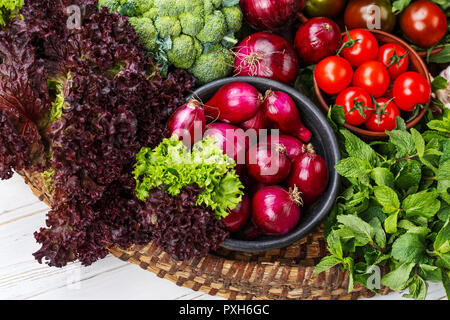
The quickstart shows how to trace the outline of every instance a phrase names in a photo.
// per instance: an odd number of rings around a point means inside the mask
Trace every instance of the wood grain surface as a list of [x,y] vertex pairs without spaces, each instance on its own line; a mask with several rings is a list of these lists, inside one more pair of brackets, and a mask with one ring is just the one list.
[[[77,263],[72,263],[64,268],[51,268],[34,260],[32,254],[40,247],[34,240],[33,233],[45,224],[45,217],[48,207],[37,199],[32,193],[21,177],[16,175],[10,180],[0,182],[0,299],[120,299],[207,300],[223,300],[220,298],[211,296],[178,286],[132,264],[123,262],[111,255],[89,267],[84,267]],[[440,284],[430,283],[428,298],[432,300],[445,299],[445,292]],[[374,300],[400,299],[402,293],[393,293],[386,296],[377,296],[370,299]]]

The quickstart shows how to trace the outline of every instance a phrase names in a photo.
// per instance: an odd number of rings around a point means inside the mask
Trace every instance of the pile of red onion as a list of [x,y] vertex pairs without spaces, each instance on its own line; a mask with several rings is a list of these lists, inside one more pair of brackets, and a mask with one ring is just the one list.
[[222,86],[204,106],[196,100],[190,101],[175,112],[169,121],[170,134],[176,134],[189,146],[203,137],[211,136],[215,138],[218,146],[231,158],[237,162],[236,170],[246,188],[246,194],[240,204],[223,220],[228,230],[246,239],[252,239],[261,235],[281,236],[290,232],[299,224],[302,207],[312,204],[324,193],[328,185],[328,168],[323,158],[316,153],[310,142],[312,132],[304,126],[298,109],[293,99],[285,92],[268,90],[264,95],[251,85],[245,82],[235,81]]

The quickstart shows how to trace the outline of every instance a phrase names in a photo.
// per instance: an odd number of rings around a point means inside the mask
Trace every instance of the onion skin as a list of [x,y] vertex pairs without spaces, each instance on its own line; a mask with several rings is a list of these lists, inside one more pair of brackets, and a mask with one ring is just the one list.
[[316,154],[311,145],[305,146],[306,152],[295,159],[293,166],[292,171],[287,184],[292,188],[297,187],[301,193],[302,198],[304,201],[305,205],[311,204],[317,200],[325,191],[328,185],[329,177],[329,172],[327,164],[322,157]]
[[260,144],[251,147],[248,152],[247,159],[247,168],[250,175],[252,177],[259,182],[266,184],[273,185],[279,184],[289,176],[291,169],[291,161],[287,155],[285,148],[279,151],[278,147],[265,144]]
[[298,29],[295,39],[295,46],[301,60],[308,64],[316,63],[328,56],[335,55],[341,44],[341,31],[338,25],[332,19],[321,17],[317,17],[309,20]]
[[269,135],[268,139],[268,143],[272,144],[273,145],[277,144],[283,146],[286,150],[286,152],[291,161],[294,161],[297,157],[305,152],[304,147],[304,143],[302,142],[298,139],[289,135],[281,134],[278,137],[278,142],[273,141],[271,141],[276,139],[271,137],[274,137]]
[[266,93],[265,99],[262,106],[265,118],[271,128],[278,129],[286,133],[296,137],[306,143],[311,139],[312,133],[306,128],[302,122],[299,112],[295,103],[289,95],[280,91],[274,91],[268,90]]
[[238,124],[248,120],[255,116],[261,106],[263,97],[253,86],[247,83],[236,81],[222,86],[215,94],[212,99],[207,102],[204,106],[204,108],[207,118],[211,120],[218,120],[233,124]]
[[283,38],[274,34],[266,32],[259,32],[246,37],[237,47],[235,51],[234,72],[235,76],[250,76],[267,78],[287,84],[292,85],[297,79],[299,68],[299,60],[295,48]]
[[222,220],[224,222],[225,226],[229,232],[236,232],[241,229],[242,229],[249,219],[251,214],[251,202],[248,196],[244,195],[242,201],[237,206],[234,210],[230,210],[228,216]]
[[[206,130],[203,137],[214,136],[217,141],[217,145],[223,150],[226,155],[233,159],[239,164],[244,164],[246,159],[245,157],[248,147],[248,140],[245,135],[243,130],[233,125],[224,123],[213,123],[206,126]],[[227,137],[227,133],[230,135]]]
[[288,233],[296,227],[300,218],[301,211],[298,200],[296,200],[290,192],[284,188],[279,186],[269,186],[258,191],[253,198],[252,203],[252,219],[256,226],[266,234],[271,235],[283,235]]
[[240,0],[240,6],[244,16],[244,18],[248,24],[257,30],[264,30],[275,31],[290,26],[295,20],[298,13],[304,8],[305,0]]
[[259,110],[256,115],[252,118],[238,125],[242,128],[246,130],[252,129],[258,131],[263,129],[267,129],[267,125],[264,116],[263,111]]
[[200,103],[193,99],[186,104],[179,108],[173,113],[169,119],[168,123],[168,127],[171,135],[177,134],[187,147],[191,147],[194,143],[202,139],[205,130],[206,124],[206,118],[203,110]]

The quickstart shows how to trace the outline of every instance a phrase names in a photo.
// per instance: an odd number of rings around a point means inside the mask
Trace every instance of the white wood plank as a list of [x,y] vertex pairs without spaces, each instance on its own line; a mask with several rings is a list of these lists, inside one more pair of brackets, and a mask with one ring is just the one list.
[[[144,270],[135,265],[123,262],[111,255],[89,267],[84,267],[77,263],[73,263],[64,268],[53,268],[37,263],[32,255],[39,247],[34,238],[33,233],[45,224],[45,217],[48,207],[36,199],[27,186],[23,182],[17,175],[11,180],[0,182],[0,299],[148,299],[212,300],[224,300],[223,298],[215,297],[178,286],[167,280],[159,278],[152,273]],[[442,299],[446,294],[440,284],[430,284],[428,299]],[[401,294],[396,293],[391,295],[372,298],[372,300],[385,299],[401,299]]]

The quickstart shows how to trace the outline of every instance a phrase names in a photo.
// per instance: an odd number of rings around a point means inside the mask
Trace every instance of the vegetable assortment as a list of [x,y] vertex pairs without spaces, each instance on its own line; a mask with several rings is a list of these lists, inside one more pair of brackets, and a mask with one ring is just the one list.
[[[152,241],[178,261],[207,255],[230,237],[255,242],[261,236],[281,237],[293,231],[302,219],[302,213],[322,197],[328,186],[331,169],[343,176],[342,190],[327,220],[325,233],[329,254],[316,267],[317,274],[337,265],[350,273],[349,292],[357,282],[367,286],[371,268],[379,265],[385,272],[381,284],[397,291],[409,288],[408,298],[425,299],[429,280],[442,282],[448,295],[450,291],[449,225],[450,201],[450,148],[448,4],[444,1],[408,0],[279,0],[8,0],[0,3],[0,179],[10,179],[14,171],[39,172],[53,201],[45,226],[34,234],[41,247],[34,255],[37,260],[59,268],[77,259],[87,266],[107,255],[107,247],[127,247]],[[315,100],[311,89],[315,83],[330,104],[328,119],[340,142],[343,159],[332,169],[314,149],[312,133],[303,122],[297,105],[286,92],[270,90],[262,93],[246,82],[232,81],[218,89],[208,101],[184,100],[199,86],[231,75],[268,78],[299,89]],[[422,54],[435,78],[432,82],[412,68],[414,62],[407,49],[397,43],[381,43],[367,28],[372,26],[403,38]],[[388,135],[386,140],[367,142],[341,127],[346,124]],[[67,28],[68,5],[79,6],[82,17],[81,27]],[[428,112],[417,126],[407,131],[406,126],[429,104]],[[374,20],[371,10],[379,8],[380,21]],[[261,135],[262,130],[269,130],[269,136]],[[247,133],[256,132],[256,141]]]

